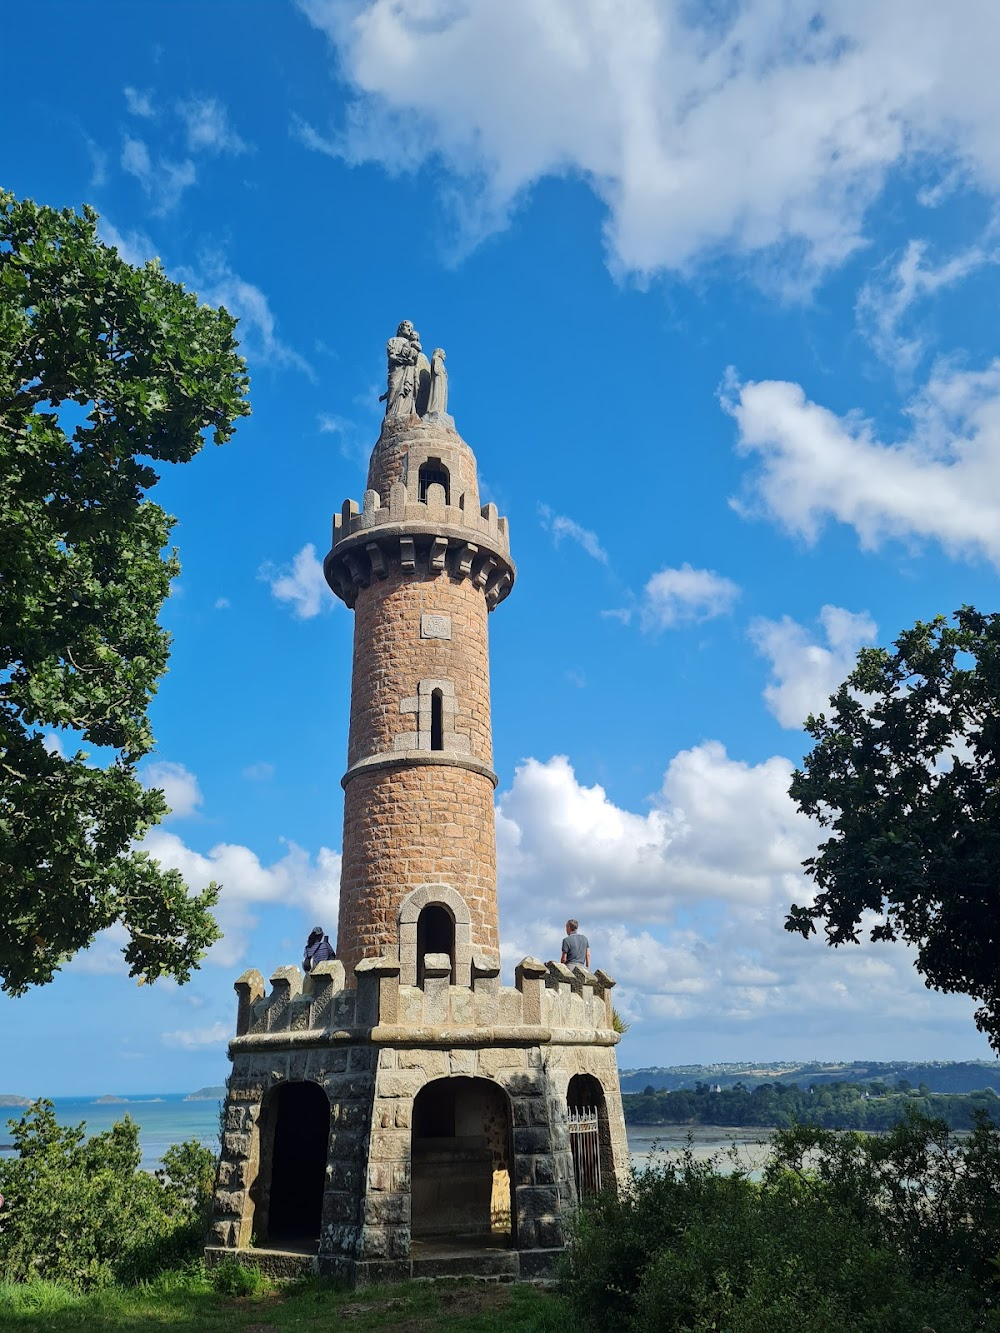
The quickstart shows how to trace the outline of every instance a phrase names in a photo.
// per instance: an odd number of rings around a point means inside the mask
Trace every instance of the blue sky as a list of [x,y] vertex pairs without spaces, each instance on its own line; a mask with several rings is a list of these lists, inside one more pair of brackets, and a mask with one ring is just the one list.
[[126,977],[113,933],[65,968],[53,985],[0,1006],[0,1090],[32,1095],[183,1090],[224,1079],[237,974],[295,961],[314,919],[335,931],[352,624],[320,578],[333,510],[360,493],[381,416],[385,339],[404,317],[449,354],[450,410],[478,457],[483,491],[509,517],[519,581],[491,622],[502,941],[506,974],[523,954],[555,955],[566,915],[577,915],[633,1026],[619,1051],[623,1067],[726,1059],[987,1057],[967,1000],[927,992],[902,948],[831,950],[782,931],[785,908],[809,893],[798,867],[817,839],[785,795],[790,772],[808,747],[800,722],[844,677],[858,648],[967,601],[993,611],[1000,558],[999,85],[993,68],[1000,23],[994,4],[969,2],[958,25],[935,0],[811,6],[793,0],[693,7],[668,0],[482,0],[40,3],[7,17],[9,48],[37,54],[8,64],[0,183],[48,205],[95,205],[105,238],[135,263],[159,255],[169,274],[240,316],[254,412],[232,442],[164,475],[155,497],[174,514],[183,572],[165,614],[175,646],[153,713],[159,748],[145,768],[175,807],[149,846],[197,886],[219,878],[224,935],[190,985],[138,988]]

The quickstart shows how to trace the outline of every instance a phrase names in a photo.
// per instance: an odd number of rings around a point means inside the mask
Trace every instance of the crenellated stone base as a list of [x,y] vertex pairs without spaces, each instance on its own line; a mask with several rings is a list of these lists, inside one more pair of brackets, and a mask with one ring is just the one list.
[[[259,972],[240,977],[238,1035],[229,1048],[233,1060],[207,1262],[228,1253],[281,1274],[306,1268],[357,1284],[468,1272],[499,1277],[540,1276],[564,1245],[577,1196],[567,1111],[570,1082],[576,1074],[589,1076],[588,1088],[600,1088],[602,1183],[613,1188],[626,1178],[629,1166],[615,1056],[608,976],[524,959],[514,988],[501,987],[495,961],[473,957],[471,986],[450,986],[451,962],[444,954],[425,958],[423,987],[399,985],[399,962],[369,959],[356,967],[357,988],[348,988],[340,962],[321,964],[304,982],[296,967],[277,970],[268,996]],[[302,1188],[302,1214],[312,1218],[310,1235],[294,1235],[294,1191]],[[468,1213],[473,1197],[486,1201],[475,1216]],[[269,1234],[281,1213],[283,1240]]]

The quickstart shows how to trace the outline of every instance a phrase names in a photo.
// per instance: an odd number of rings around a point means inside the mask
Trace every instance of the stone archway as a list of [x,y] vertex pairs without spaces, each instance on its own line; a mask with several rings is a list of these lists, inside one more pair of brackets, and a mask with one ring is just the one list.
[[512,1147],[512,1119],[509,1099],[502,1088],[488,1079],[459,1076],[434,1080],[423,1087],[414,1100],[411,1142],[411,1233],[414,1241],[463,1242],[481,1246],[507,1246],[515,1244],[511,1181]]
[[[449,885],[436,883],[418,886],[403,900],[399,910],[399,938],[400,984],[414,986],[419,984],[420,974],[419,959],[418,924],[425,909],[435,906],[445,911],[453,924],[452,985],[471,987],[471,915],[467,904],[461,894]],[[425,952],[449,952],[448,948],[437,950],[428,947]]]
[[575,1179],[578,1199],[614,1185],[613,1158],[605,1092],[599,1079],[590,1073],[579,1073],[570,1078],[567,1093],[567,1108]]
[[286,1082],[272,1089],[265,1100],[260,1119],[260,1168],[253,1193],[256,1199],[254,1226],[271,1248],[308,1249],[319,1242],[331,1120],[329,1099],[323,1087],[311,1082]]
[[420,910],[417,922],[417,986],[424,986],[424,965],[427,954],[447,955],[451,963],[451,984],[454,984],[455,954],[455,925],[454,920],[448,908],[438,903],[430,903]]

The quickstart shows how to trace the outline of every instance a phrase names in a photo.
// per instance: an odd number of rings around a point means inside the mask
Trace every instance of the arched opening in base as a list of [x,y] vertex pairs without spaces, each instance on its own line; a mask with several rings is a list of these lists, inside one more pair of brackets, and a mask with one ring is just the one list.
[[502,1088],[486,1079],[467,1077],[439,1078],[425,1086],[415,1098],[413,1110],[411,1164],[411,1233],[414,1241],[460,1243],[482,1246],[508,1246],[514,1243],[511,1176],[512,1172],[512,1124],[509,1101]]
[[432,903],[422,908],[417,921],[417,985],[422,987],[424,983],[424,959],[427,954],[445,954],[450,958],[452,974],[451,981],[454,985],[455,951],[455,921],[448,909],[441,904]]
[[570,1140],[578,1200],[614,1185],[610,1137],[605,1094],[600,1081],[592,1074],[577,1074],[570,1078],[567,1095],[567,1105]]
[[269,1172],[265,1158],[267,1144],[262,1142],[261,1200],[267,1243],[272,1248],[307,1249],[316,1245],[320,1235],[330,1127],[330,1102],[323,1088],[312,1082],[284,1083],[272,1093],[261,1133],[270,1138]]

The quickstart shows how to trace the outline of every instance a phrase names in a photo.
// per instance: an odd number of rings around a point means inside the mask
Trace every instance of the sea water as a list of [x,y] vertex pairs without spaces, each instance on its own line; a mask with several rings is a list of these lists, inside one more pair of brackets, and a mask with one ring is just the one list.
[[[221,1102],[214,1099],[189,1100],[184,1094],[151,1094],[106,1102],[91,1098],[53,1098],[57,1122],[66,1126],[84,1124],[87,1135],[102,1133],[127,1115],[138,1124],[142,1169],[151,1171],[160,1166],[163,1153],[173,1144],[192,1139],[218,1151]],[[697,1160],[718,1155],[720,1170],[733,1170],[733,1161],[727,1155],[735,1144],[739,1164],[754,1173],[766,1154],[767,1130],[710,1126],[673,1126],[628,1128],[627,1137],[633,1164],[639,1169],[677,1159],[678,1152],[690,1146]],[[8,1119],[20,1119],[24,1108],[0,1108],[0,1156],[12,1156]]]
[[[151,1171],[160,1166],[163,1153],[172,1145],[191,1139],[217,1150],[219,1143],[220,1102],[214,1099],[188,1100],[184,1094],[149,1094],[106,1102],[94,1098],[58,1097],[52,1099],[57,1120],[63,1126],[83,1125],[88,1136],[108,1130],[116,1122],[128,1117],[138,1124],[142,1169]],[[12,1156],[9,1119],[20,1120],[25,1108],[0,1107],[0,1156]]]

